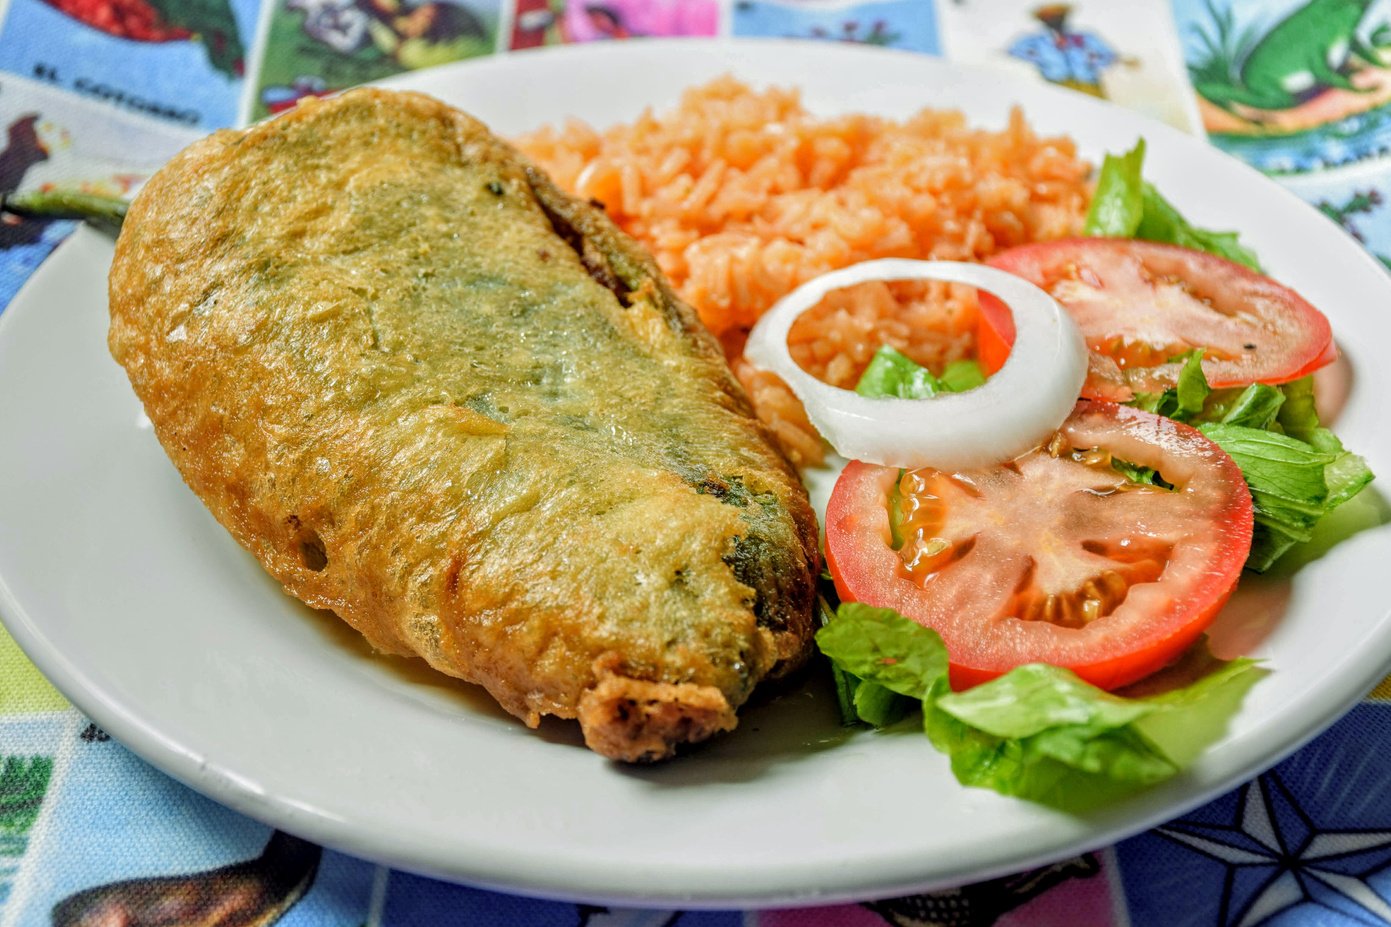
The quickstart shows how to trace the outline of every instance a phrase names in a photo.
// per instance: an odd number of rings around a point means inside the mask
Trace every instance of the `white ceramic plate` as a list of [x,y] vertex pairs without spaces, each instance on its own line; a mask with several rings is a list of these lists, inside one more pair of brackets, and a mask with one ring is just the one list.
[[[1275,672],[1252,692],[1227,736],[1188,773],[1129,801],[1078,818],[960,786],[922,735],[841,731],[830,697],[814,683],[748,710],[739,731],[671,764],[637,770],[614,765],[582,749],[572,727],[556,722],[530,732],[474,691],[397,661],[374,658],[341,622],[291,601],[212,519],[170,466],[105,345],[108,242],[84,229],[47,262],[0,320],[0,612],[19,643],[62,690],[121,741],[175,777],[243,812],[328,845],[415,870],[515,891],[606,902],[714,906],[801,904],[893,894],[991,876],[1105,844],[1184,810],[1271,764],[1334,720],[1380,678],[1391,643],[1385,576],[1391,545],[1380,499],[1370,494],[1343,517],[1371,525],[1283,580],[1246,581],[1215,632],[1220,646],[1265,655]],[[1069,132],[1092,157],[1148,138],[1147,172],[1198,224],[1240,228],[1273,271],[1327,311],[1356,376],[1337,430],[1383,474],[1391,474],[1390,374],[1382,356],[1391,338],[1391,280],[1329,222],[1255,173],[1170,128],[1086,98],[910,55],[820,44],[640,42],[531,52],[423,73],[398,82],[466,107],[506,134],[575,115],[602,125],[673,103],[681,88],[728,71],[756,84],[797,85],[815,112],[862,110],[902,117],[925,105],[961,107],[976,123],[999,126],[1014,103],[1044,132]]]

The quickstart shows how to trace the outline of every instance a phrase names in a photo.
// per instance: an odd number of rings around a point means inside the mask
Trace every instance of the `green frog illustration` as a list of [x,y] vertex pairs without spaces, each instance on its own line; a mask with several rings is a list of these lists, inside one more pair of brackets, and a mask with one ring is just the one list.
[[1369,66],[1382,66],[1378,52],[1362,38],[1358,28],[1375,0],[1310,0],[1279,22],[1249,48],[1231,82],[1210,80],[1197,82],[1196,89],[1205,98],[1230,111],[1235,103],[1261,110],[1276,110],[1294,107],[1316,93],[1331,87],[1362,92],[1346,75],[1354,58]]

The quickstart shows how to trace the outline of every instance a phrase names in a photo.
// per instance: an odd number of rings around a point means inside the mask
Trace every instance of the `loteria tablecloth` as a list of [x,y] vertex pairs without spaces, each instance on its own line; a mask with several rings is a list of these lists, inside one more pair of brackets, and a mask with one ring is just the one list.
[[[407,70],[540,45],[664,36],[779,36],[881,45],[983,65],[1018,79],[1048,81],[1116,101],[1206,138],[1292,189],[1391,267],[1391,4],[1388,0],[1095,0],[1043,5],[1031,0],[186,0],[0,0],[0,190],[71,187],[116,194],[129,192],[175,151],[208,131],[278,112],[299,99]],[[897,927],[1269,925],[1293,926],[1391,924],[1391,687],[1386,683],[1317,740],[1250,783],[1177,820],[1107,849],[1026,873],[935,894],[808,910],[741,912],[623,910],[517,898],[390,870],[278,832],[220,806],[153,770],[66,703],[0,630],[0,926],[311,925],[513,925],[533,927]],[[72,227],[72,223],[0,221],[0,311]],[[23,453],[0,436],[0,453]]]

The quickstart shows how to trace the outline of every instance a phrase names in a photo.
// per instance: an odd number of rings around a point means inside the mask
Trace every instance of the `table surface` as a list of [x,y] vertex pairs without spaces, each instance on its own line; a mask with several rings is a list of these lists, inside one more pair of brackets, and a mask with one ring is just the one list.
[[[298,98],[445,62],[548,44],[664,36],[782,36],[874,44],[946,57],[1108,98],[1199,135],[1265,172],[1323,211],[1391,269],[1391,4],[1321,0],[1108,0],[1042,6],[1029,0],[448,0],[0,0],[0,121],[9,134],[0,156],[0,190],[67,187],[127,194],[174,152],[209,131],[278,112]],[[818,927],[1040,925],[1339,925],[1391,923],[1391,769],[1380,749],[1391,741],[1391,680],[1311,744],[1253,781],[1176,821],[1112,847],[1027,873],[930,895],[819,909],[749,912],[620,910],[519,898],[426,879],[335,853],[241,817],[152,770],[65,702],[0,630],[0,927],[36,925],[535,925],[539,927]],[[71,222],[0,222],[0,311],[72,227]],[[1325,74],[1298,73],[1309,50],[1336,65]],[[1321,8],[1311,27],[1281,28],[1294,12]],[[1256,47],[1271,75],[1249,74]],[[1365,7],[1354,27],[1338,6]]]

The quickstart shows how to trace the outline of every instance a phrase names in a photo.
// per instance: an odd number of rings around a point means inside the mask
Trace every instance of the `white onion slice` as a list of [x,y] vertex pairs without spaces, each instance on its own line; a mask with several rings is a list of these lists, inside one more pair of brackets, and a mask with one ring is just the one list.
[[[1012,274],[983,265],[960,262],[883,259],[861,263],[814,278],[784,297],[757,321],[744,348],[748,362],[779,375],[803,403],[812,424],[841,456],[883,465],[908,468],[927,466],[949,471],[985,466],[1014,458],[1038,445],[1062,423],[1074,406],[1087,371],[1087,351],[1082,335],[1069,315],[1043,290]],[[942,393],[931,399],[869,398],[828,384],[807,373],[791,357],[787,342],[793,322],[829,292],[868,280],[941,280],[969,285],[993,294],[1011,308],[1017,336],[1005,365],[982,386],[962,393]]]

